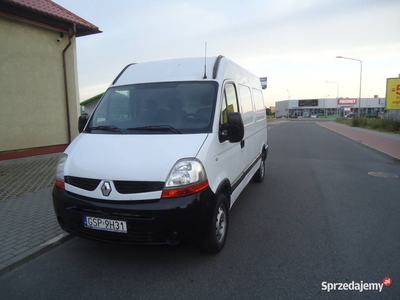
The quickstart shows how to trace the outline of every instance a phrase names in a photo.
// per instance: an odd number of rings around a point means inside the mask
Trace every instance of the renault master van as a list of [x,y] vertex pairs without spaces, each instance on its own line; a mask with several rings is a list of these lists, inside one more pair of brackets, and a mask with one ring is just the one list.
[[188,237],[207,252],[216,253],[223,249],[228,233],[230,209],[251,179],[257,182],[263,182],[265,174],[265,162],[268,151],[266,110],[259,78],[223,56],[218,57],[178,59],[128,65],[117,77],[102,97],[90,118],[80,117],[79,124],[81,133],[68,147],[59,162],[56,173],[56,181],[53,191],[53,202],[56,215],[61,228],[70,233],[89,238],[111,242],[135,244],[176,244]]

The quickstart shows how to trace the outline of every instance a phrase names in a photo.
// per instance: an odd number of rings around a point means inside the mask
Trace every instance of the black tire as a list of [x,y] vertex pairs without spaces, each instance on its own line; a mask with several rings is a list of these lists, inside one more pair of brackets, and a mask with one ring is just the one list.
[[260,167],[254,175],[253,178],[254,182],[261,183],[264,181],[265,175],[265,160],[266,159],[262,158]]
[[207,221],[205,233],[202,239],[199,244],[200,248],[204,251],[210,253],[216,253],[220,252],[223,248],[225,244],[227,237],[228,233],[229,217],[229,211],[228,200],[224,194],[218,194],[216,204],[211,218]]

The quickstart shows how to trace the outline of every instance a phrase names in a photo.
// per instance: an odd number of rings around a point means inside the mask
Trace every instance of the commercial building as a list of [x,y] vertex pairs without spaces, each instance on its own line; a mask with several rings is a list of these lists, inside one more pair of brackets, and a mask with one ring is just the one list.
[[362,98],[360,102],[358,98],[331,98],[313,99],[291,100],[285,100],[276,102],[276,117],[309,117],[313,115],[320,117],[334,117],[345,116],[351,113],[358,115],[358,111],[360,106],[360,116],[366,116],[372,114],[378,114],[376,115],[384,114],[385,110],[385,103],[386,99],[376,96],[372,98]]

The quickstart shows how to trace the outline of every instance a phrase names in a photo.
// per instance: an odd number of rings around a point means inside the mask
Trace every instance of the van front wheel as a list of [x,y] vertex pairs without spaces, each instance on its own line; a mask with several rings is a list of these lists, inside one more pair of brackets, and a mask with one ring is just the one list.
[[211,253],[216,253],[220,252],[223,248],[226,241],[228,232],[229,216],[229,210],[227,198],[224,194],[217,194],[217,201],[215,206],[212,217],[208,222],[205,234],[199,244],[200,248],[206,252]]

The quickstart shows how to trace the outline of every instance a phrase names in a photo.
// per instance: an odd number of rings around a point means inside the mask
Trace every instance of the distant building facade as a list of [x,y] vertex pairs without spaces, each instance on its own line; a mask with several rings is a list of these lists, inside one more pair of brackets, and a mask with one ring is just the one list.
[[276,117],[308,117],[312,115],[316,115],[320,117],[332,117],[345,116],[351,113],[358,114],[359,107],[360,105],[360,116],[366,116],[372,114],[384,114],[385,110],[385,98],[380,98],[376,96],[373,98],[362,98],[360,104],[358,98],[331,98],[313,99],[291,100],[285,100],[276,102],[276,111],[275,113]]

